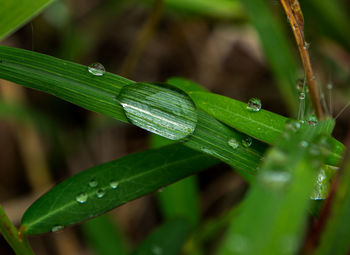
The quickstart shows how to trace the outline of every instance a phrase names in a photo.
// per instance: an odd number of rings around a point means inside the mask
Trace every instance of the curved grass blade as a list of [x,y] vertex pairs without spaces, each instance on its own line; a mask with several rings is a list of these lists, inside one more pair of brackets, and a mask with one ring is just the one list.
[[297,109],[297,90],[295,84],[298,77],[296,77],[298,69],[298,65],[293,55],[292,49],[288,39],[286,33],[281,25],[281,23],[274,15],[269,5],[269,2],[262,0],[241,0],[241,2],[248,14],[259,35],[266,57],[275,75],[278,82],[278,87],[291,113],[296,117]]
[[[224,96],[205,92],[190,92],[189,94],[195,103],[197,107],[208,113],[217,119],[234,128],[261,141],[265,142],[269,144],[273,144],[283,132],[286,122],[291,120],[290,119],[262,109],[257,112],[251,111],[247,109],[247,104]],[[345,149],[344,145],[334,139],[330,142],[333,143],[333,150],[328,157],[327,162],[328,164],[335,165],[339,164]]]
[[132,255],[146,255],[153,254],[158,255],[162,254],[171,255],[176,255],[180,253],[183,246],[189,234],[191,228],[189,223],[187,221],[180,219],[169,221],[161,226],[148,236]]
[[2,0],[0,3],[0,41],[6,36],[13,32],[30,19],[37,15],[41,10],[49,5],[54,0],[37,0],[33,1],[21,0]]
[[89,244],[94,250],[98,255],[126,255],[128,254],[124,240],[120,231],[108,215],[103,215],[85,222],[82,226],[83,233],[87,240]]
[[[95,76],[88,72],[88,68],[78,64],[37,53],[9,47],[0,46],[0,78],[6,79],[30,88],[36,89],[53,95],[92,111],[98,112],[121,121],[128,122],[123,110],[116,97],[124,86],[135,83],[134,82],[110,73],[105,73],[101,76]],[[258,142],[253,141],[253,145],[249,148],[241,148],[235,150],[228,146],[228,140],[233,137],[239,141],[245,140],[245,136],[229,128],[203,112],[198,112],[198,121],[195,132],[190,136],[185,144],[189,147],[217,157],[237,169],[243,170],[250,173],[254,172],[265,146]]]
[[350,161],[348,157],[344,165],[344,169],[339,178],[340,182],[337,190],[335,196],[333,203],[332,209],[329,220],[326,225],[325,231],[323,233],[321,239],[321,244],[314,254],[321,255],[343,255],[348,254],[350,247],[350,222],[349,218],[350,212]]
[[[223,244],[220,249],[218,254],[241,254],[255,254],[268,255],[296,254],[303,236],[307,217],[307,211],[311,201],[309,197],[312,191],[318,170],[324,163],[327,156],[321,149],[316,154],[313,150],[314,145],[319,145],[319,139],[330,134],[329,130],[334,126],[334,121],[329,120],[314,126],[304,125],[298,130],[287,130],[275,146],[270,149],[259,173],[245,200],[242,205],[242,210],[232,223]],[[255,226],[250,229],[246,226]]]
[[214,159],[178,144],[174,144],[153,150],[132,154],[111,162],[105,163],[82,172],[62,182],[40,198],[27,210],[23,216],[21,229],[27,234],[38,234],[57,230],[61,228],[87,219],[101,214],[129,201],[156,190],[197,172],[218,162]]

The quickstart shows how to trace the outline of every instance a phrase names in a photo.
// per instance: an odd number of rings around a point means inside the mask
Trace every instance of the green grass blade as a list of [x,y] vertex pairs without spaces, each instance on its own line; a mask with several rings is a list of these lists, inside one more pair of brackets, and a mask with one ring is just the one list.
[[[224,96],[205,92],[191,92],[189,95],[195,103],[197,107],[208,113],[217,119],[234,128],[261,141],[265,142],[272,145],[283,132],[286,122],[290,119],[262,109],[258,112],[251,111],[247,109],[247,104]],[[334,149],[327,159],[327,163],[333,165],[338,165],[345,150],[345,146],[333,138]]]
[[89,221],[85,222],[82,226],[83,233],[87,240],[89,244],[94,250],[96,255],[127,255],[128,253],[121,233],[114,222],[110,219],[108,215],[103,215]]
[[190,229],[190,224],[186,221],[178,219],[179,220],[173,220],[166,223],[157,229],[149,236],[146,239],[137,249],[133,254],[134,255],[164,254],[171,255],[175,255],[179,254],[189,233]]
[[[123,109],[117,99],[123,87],[134,82],[110,73],[106,73],[102,76],[95,76],[88,72],[88,67],[34,52],[4,46],[0,46],[0,78],[6,79],[24,86],[42,91],[53,95],[92,111],[98,112],[121,121],[128,122]],[[195,132],[190,136],[185,144],[191,148],[198,150],[218,158],[229,164],[235,168],[246,172],[253,173],[264,150],[265,146],[259,142],[253,140],[253,145],[249,148],[241,148],[234,150],[227,144],[229,138],[234,138],[238,141],[243,140],[245,136],[229,128],[203,112],[198,112],[198,121]]]
[[[240,18],[243,16],[243,11],[239,1],[235,0],[218,0],[214,1],[210,0],[193,0],[189,1],[185,0],[164,0],[166,6],[168,10],[176,11],[177,15],[179,13],[203,15],[209,17],[225,19]],[[143,0],[146,2],[151,2],[153,1],[147,0]]]
[[40,13],[41,10],[54,1],[52,0],[34,0],[30,1],[26,0],[2,0],[0,3],[0,41],[6,36],[13,32],[26,22],[35,16]]
[[291,113],[296,117],[297,109],[297,96],[296,83],[298,67],[297,63],[294,57],[294,54],[291,50],[290,44],[285,32],[280,24],[280,22],[274,15],[269,5],[268,1],[260,0],[241,0],[241,2],[248,14],[259,35],[267,60],[270,65],[278,83],[278,87]]
[[22,219],[22,228],[26,234],[37,234],[51,231],[61,227],[71,225],[92,217],[100,215],[122,204],[163,187],[190,175],[216,163],[218,161],[201,153],[196,152],[183,146],[178,144],[173,144],[162,148],[128,155],[120,159],[99,165],[82,172],[60,183],[34,203],[25,213]]
[[349,218],[350,212],[350,162],[349,157],[344,165],[343,171],[340,176],[340,182],[338,188],[336,192],[334,201],[329,220],[323,233],[321,239],[321,243],[315,254],[320,255],[344,255],[349,253],[350,247],[350,222]]
[[223,255],[230,254],[258,254],[263,255],[296,254],[303,236],[307,215],[307,211],[311,201],[309,198],[314,185],[315,178],[318,170],[322,165],[326,159],[326,155],[322,153],[314,153],[313,148],[318,148],[322,133],[329,136],[330,130],[334,125],[334,121],[328,120],[315,126],[303,125],[297,132],[293,131],[287,131],[274,147],[270,149],[262,166],[262,168],[242,205],[242,210],[238,216],[234,219],[223,244],[220,249],[218,254]]

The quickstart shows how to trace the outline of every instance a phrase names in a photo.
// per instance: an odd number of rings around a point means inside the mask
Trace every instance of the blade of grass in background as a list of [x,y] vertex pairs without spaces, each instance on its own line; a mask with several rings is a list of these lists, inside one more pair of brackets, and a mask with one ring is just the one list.
[[83,233],[87,239],[89,244],[94,250],[96,255],[126,255],[128,254],[126,246],[124,239],[120,231],[117,226],[107,214],[98,217],[89,221],[85,222],[82,226]]
[[[288,128],[276,145],[270,149],[255,181],[242,204],[242,210],[232,223],[223,244],[219,250],[219,255],[244,254],[277,255],[296,254],[303,238],[307,215],[307,210],[310,204],[310,196],[318,169],[322,166],[327,155],[322,152],[321,142],[325,138],[321,134],[329,135],[334,127],[334,121],[327,120],[315,126],[303,125],[298,130],[295,126],[287,124]],[[328,144],[323,144],[322,146],[328,146]]]
[[[162,191],[157,193],[158,203],[162,212],[162,215],[165,221],[170,220],[176,218],[184,218],[189,222],[192,227],[196,226],[200,220],[198,188],[195,176],[190,176],[185,179],[175,183],[169,186],[164,188]],[[158,148],[169,144],[170,141],[162,137],[154,135],[151,135],[151,148]]]
[[[192,1],[184,0],[164,0],[166,7],[169,11],[173,11],[177,13],[192,14],[202,15],[217,18],[227,19],[240,18],[243,16],[243,11],[241,5],[238,0],[214,0],[216,1],[208,0],[190,0]],[[143,0],[147,3],[151,3],[154,1],[147,0]]]
[[256,28],[260,38],[262,46],[266,55],[266,58],[271,67],[276,79],[279,90],[290,112],[294,116],[296,116],[297,110],[297,94],[296,83],[298,71],[298,65],[293,55],[289,41],[283,28],[280,24],[280,22],[274,15],[270,7],[268,1],[260,0],[241,0],[241,2],[248,14],[253,24]]
[[338,42],[342,45],[348,50],[350,50],[350,34],[346,31],[348,31],[348,24],[350,23],[350,19],[347,15],[344,4],[338,0],[328,1],[306,0],[300,0],[304,12],[306,29],[311,33],[321,33],[333,39]]
[[153,254],[158,255],[162,254],[171,255],[177,255],[180,253],[189,233],[191,228],[189,223],[185,220],[177,219],[168,222],[164,224],[157,229],[148,236],[136,250],[136,251],[131,254],[136,255],[146,255]]
[[343,255],[347,254],[350,250],[350,217],[349,219],[350,211],[350,161],[348,157],[344,165],[343,172],[341,172],[339,180],[339,184],[337,189],[333,203],[329,220],[326,225],[325,230],[322,235],[320,245],[315,254],[320,255]]
[[120,205],[163,187],[206,168],[218,162],[210,157],[187,148],[179,144],[175,144],[161,148],[128,155],[117,160],[102,164],[84,171],[68,179],[57,185],[29,207],[23,216],[21,229],[24,233],[31,234],[38,234],[57,230],[65,226],[71,225],[95,216],[100,215]]
[[[247,104],[224,96],[212,93],[200,92],[190,92],[189,95],[193,100],[197,107],[208,113],[217,119],[234,128],[261,141],[265,142],[272,145],[282,133],[285,125],[288,119],[280,115],[264,110],[252,111],[247,108]],[[333,138],[334,149],[330,154],[327,160],[328,164],[336,165],[339,164],[345,149],[344,145]]]
[[2,0],[0,3],[0,41],[6,36],[13,32],[30,19],[37,15],[44,8],[54,1],[52,0],[30,0],[32,1],[24,0]]
[[[121,121],[128,122],[123,109],[117,99],[117,97],[124,86],[135,82],[107,72],[100,76],[93,75],[89,72],[87,67],[78,64],[37,53],[9,47],[0,46],[0,77],[28,87],[48,93],[92,111],[98,112]],[[232,138],[240,142],[248,137],[229,128],[203,112],[199,111],[198,116],[198,122],[195,131],[187,140],[185,144],[193,149],[198,150],[211,155],[220,159],[237,169],[251,173],[256,171],[256,167],[266,146],[259,142],[253,139],[252,145],[245,148],[240,147],[235,149],[228,145],[228,139]]]

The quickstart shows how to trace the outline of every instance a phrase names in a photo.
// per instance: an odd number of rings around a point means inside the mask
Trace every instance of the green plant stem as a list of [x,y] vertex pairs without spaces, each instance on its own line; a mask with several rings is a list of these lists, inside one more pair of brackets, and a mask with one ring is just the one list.
[[17,255],[34,255],[34,254],[29,244],[29,243],[25,237],[18,234],[18,232],[16,228],[9,219],[1,205],[0,206],[0,232],[8,243],[12,248],[16,254]]

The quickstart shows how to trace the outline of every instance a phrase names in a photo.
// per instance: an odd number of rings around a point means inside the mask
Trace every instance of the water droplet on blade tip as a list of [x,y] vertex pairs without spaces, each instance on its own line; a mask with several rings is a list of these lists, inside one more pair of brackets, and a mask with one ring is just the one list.
[[256,98],[252,98],[248,101],[247,108],[248,110],[253,112],[257,112],[260,111],[262,105],[260,99]]

